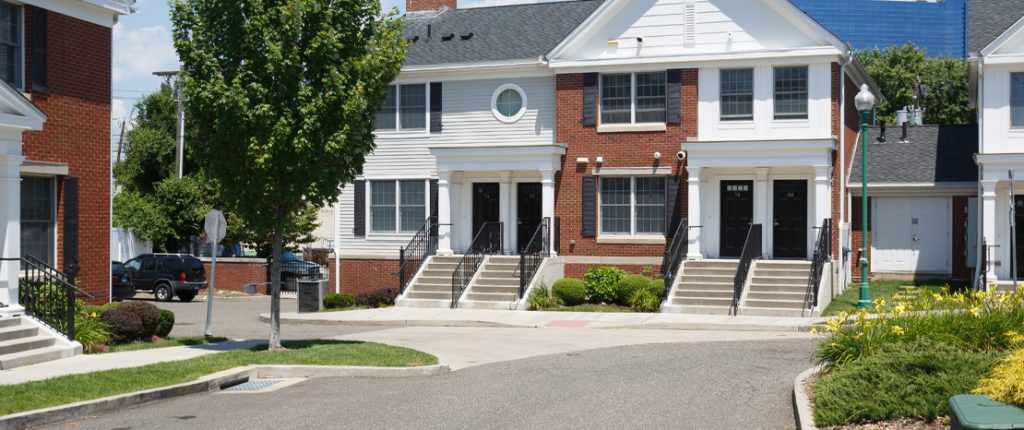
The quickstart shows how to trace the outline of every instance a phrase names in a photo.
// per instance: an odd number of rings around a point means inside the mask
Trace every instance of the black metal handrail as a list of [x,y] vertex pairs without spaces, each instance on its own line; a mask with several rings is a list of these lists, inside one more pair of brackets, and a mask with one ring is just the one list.
[[20,258],[8,258],[1,261],[15,261],[20,265],[18,303],[25,308],[25,313],[61,334],[70,340],[75,340],[76,297],[96,298],[97,297],[74,286],[74,279],[41,261],[30,256],[24,256]]
[[451,309],[457,308],[458,301],[482,263],[486,255],[500,253],[503,248],[503,222],[488,222],[481,225],[470,246],[454,269],[452,276],[452,290]]
[[689,228],[687,219],[682,219],[664,253],[661,269],[661,273],[665,284],[665,292],[663,297],[668,298],[672,285],[674,279],[679,267],[685,256],[685,250],[688,243],[688,234]]
[[517,300],[523,298],[539,268],[544,259],[550,255],[550,218],[544,218],[531,237],[530,241],[526,244],[520,252],[519,264],[516,272],[519,277],[520,283]]
[[989,248],[986,238],[982,238],[982,246],[979,251],[981,254],[981,261],[978,268],[976,268],[978,279],[979,277],[980,283],[976,289],[979,291],[988,291],[988,284],[987,280],[988,276]]
[[738,267],[734,280],[734,295],[730,312],[733,315],[737,315],[739,304],[743,294],[743,290],[751,267],[754,260],[762,257],[762,224],[751,224],[742,250]]
[[830,219],[825,219],[819,230],[817,239],[816,239],[811,268],[809,275],[807,289],[805,293],[804,304],[803,310],[811,310],[818,305],[819,295],[818,287],[820,283],[825,263],[831,259],[832,251],[832,228]]
[[397,274],[399,277],[399,294],[403,294],[410,283],[423,264],[427,257],[435,255],[438,243],[436,224],[434,217],[428,217],[422,226],[416,233],[410,241],[408,245],[400,249],[399,267]]

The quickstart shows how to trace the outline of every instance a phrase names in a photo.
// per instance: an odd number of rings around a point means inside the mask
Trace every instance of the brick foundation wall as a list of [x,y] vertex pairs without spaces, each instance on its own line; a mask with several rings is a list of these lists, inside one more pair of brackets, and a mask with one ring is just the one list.
[[[245,284],[258,284],[257,293],[266,294],[267,271],[265,259],[218,259],[215,288],[219,290],[242,292]],[[207,282],[210,282],[211,270],[211,264],[208,260],[203,262],[207,277]]]
[[[32,91],[32,73],[31,18],[34,8],[26,6],[24,10],[25,36],[24,56],[26,89],[32,101],[48,118],[42,131],[24,133],[23,153],[28,160],[61,163],[69,165],[69,175],[79,178],[79,249],[80,269],[78,280],[81,288],[99,297],[95,301],[106,302],[109,298],[110,272],[110,172],[111,29],[54,12],[48,11],[47,54],[47,92]],[[59,269],[63,269],[63,182],[58,178],[57,264]]]
[[645,267],[653,269],[652,275],[657,275],[660,273],[661,265],[620,265],[598,264],[566,264],[564,267],[564,277],[569,278],[583,279],[585,274],[590,268],[594,267],[613,266],[621,269],[633,274],[642,274]]
[[[597,126],[583,126],[583,74],[558,75],[556,83],[557,110],[556,141],[568,145],[566,154],[562,159],[562,169],[556,176],[556,215],[560,220],[560,254],[568,256],[662,256],[665,244],[598,244],[596,238],[582,237],[582,177],[592,174],[597,156],[604,157],[603,168],[642,167],[671,167],[673,175],[681,176],[677,202],[685,218],[687,193],[685,164],[676,160],[675,155],[680,149],[681,143],[697,134],[697,69],[685,69],[683,73],[681,100],[682,124],[667,124],[667,131],[657,132],[597,133]],[[590,163],[585,165],[576,163],[577,157],[589,157]],[[656,151],[663,156],[657,162],[653,156]]]
[[[368,293],[381,288],[398,289],[399,278],[396,274],[399,266],[399,260],[379,259],[341,259],[341,283],[340,288],[341,292],[356,295],[363,293]],[[329,281],[328,286],[328,292],[335,292],[335,280],[336,272],[334,268],[334,260],[332,256],[328,262]]]

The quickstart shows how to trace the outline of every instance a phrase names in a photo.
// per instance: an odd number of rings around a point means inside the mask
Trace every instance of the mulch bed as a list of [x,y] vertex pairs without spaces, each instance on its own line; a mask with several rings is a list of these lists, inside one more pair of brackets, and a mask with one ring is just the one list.
[[945,430],[951,427],[947,424],[948,418],[943,417],[931,422],[922,420],[906,418],[888,421],[874,423],[853,425],[830,427],[823,428],[823,430]]

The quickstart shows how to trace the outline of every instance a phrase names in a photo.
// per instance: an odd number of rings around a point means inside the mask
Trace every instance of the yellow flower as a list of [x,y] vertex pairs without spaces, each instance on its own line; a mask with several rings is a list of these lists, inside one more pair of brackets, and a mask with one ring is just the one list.
[[904,334],[904,330],[899,326],[893,326],[891,329],[891,333],[895,335],[899,336]]
[[812,335],[817,335],[818,333],[817,329],[815,328],[813,328],[808,332]]
[[905,312],[906,312],[906,305],[902,303],[900,303],[895,307],[894,312],[895,315],[899,315]]
[[92,312],[90,316],[93,318],[96,318],[97,317],[97,313],[96,312]]
[[876,307],[877,308],[885,306],[886,302],[884,299],[878,298],[880,299],[876,299],[874,303]]
[[981,309],[979,307],[975,306],[976,307],[972,307],[970,311],[975,317],[979,317],[981,312],[980,313]]
[[864,333],[865,332],[860,332],[854,337],[858,339],[859,339],[863,337]]

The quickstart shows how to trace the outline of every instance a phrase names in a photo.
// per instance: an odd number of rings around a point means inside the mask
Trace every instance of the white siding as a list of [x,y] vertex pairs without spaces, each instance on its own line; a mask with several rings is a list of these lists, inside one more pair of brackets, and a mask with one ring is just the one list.
[[1024,62],[1023,64],[991,66],[986,67],[982,90],[982,103],[983,109],[981,126],[982,130],[981,153],[1024,153],[1024,128],[1013,128],[1011,124],[1010,93],[1011,95],[1010,81],[1012,72],[1024,72]]

